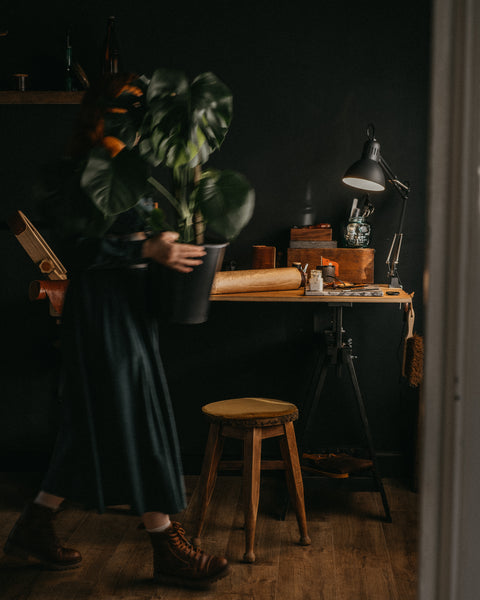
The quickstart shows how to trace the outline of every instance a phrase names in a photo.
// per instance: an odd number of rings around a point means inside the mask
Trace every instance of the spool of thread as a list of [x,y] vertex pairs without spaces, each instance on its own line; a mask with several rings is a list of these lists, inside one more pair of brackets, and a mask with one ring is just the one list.
[[335,265],[331,264],[326,264],[328,265],[323,265],[317,266],[317,269],[321,270],[323,275],[323,279],[325,283],[330,283],[334,281],[335,279]]
[[27,74],[18,73],[13,75],[15,88],[18,91],[25,91],[26,89],[26,81],[28,77],[28,74]]
[[276,249],[274,246],[258,245],[254,245],[253,247],[252,269],[259,269],[276,268]]

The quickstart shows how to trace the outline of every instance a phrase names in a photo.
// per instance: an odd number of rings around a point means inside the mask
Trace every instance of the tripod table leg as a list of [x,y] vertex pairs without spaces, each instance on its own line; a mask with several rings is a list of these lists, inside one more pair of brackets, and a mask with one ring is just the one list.
[[358,407],[363,425],[368,448],[373,464],[373,473],[377,488],[381,496],[385,514],[385,519],[388,523],[392,521],[388,502],[383,484],[378,469],[376,453],[374,448],[369,425],[367,416],[363,400],[355,370],[350,349],[351,348],[345,348],[343,352],[343,359],[347,366],[353,386]]

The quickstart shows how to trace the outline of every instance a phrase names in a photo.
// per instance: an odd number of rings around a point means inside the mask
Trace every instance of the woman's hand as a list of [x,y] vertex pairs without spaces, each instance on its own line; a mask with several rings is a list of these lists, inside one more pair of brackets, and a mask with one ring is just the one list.
[[172,231],[165,231],[158,235],[149,239],[144,242],[142,254],[144,258],[150,258],[165,266],[184,273],[191,272],[195,266],[199,265],[203,262],[201,259],[206,253],[204,247],[191,244],[177,243],[179,234]]

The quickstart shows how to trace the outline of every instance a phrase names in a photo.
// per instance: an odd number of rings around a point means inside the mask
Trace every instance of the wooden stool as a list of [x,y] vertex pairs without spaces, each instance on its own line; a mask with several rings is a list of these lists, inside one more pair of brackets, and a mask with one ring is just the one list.
[[213,493],[225,437],[243,440],[243,460],[238,464],[243,467],[243,482],[246,546],[243,560],[250,563],[255,562],[254,544],[259,498],[261,468],[267,466],[261,459],[262,439],[278,437],[283,460],[268,461],[268,468],[285,469],[288,488],[292,504],[295,510],[300,533],[300,544],[308,546],[311,542],[307,530],[302,474],[300,466],[293,423],[298,417],[298,410],[295,405],[277,400],[260,398],[239,398],[211,403],[202,407],[202,411],[210,423],[207,445],[197,489],[200,506],[197,530],[194,543],[199,545],[207,511]]

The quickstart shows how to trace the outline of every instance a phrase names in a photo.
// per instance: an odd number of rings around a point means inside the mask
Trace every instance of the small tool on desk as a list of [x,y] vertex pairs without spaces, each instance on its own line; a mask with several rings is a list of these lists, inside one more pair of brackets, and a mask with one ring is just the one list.
[[320,265],[315,266],[317,270],[321,270],[322,272],[323,279],[325,283],[332,283],[339,274],[339,266],[338,262],[325,258],[322,255],[320,258]]
[[371,202],[368,194],[365,194],[363,198],[363,206],[361,214],[362,219],[367,219],[368,217],[372,215],[375,209],[373,203]]
[[349,220],[356,218],[361,218],[365,220],[373,213],[375,209],[373,203],[370,201],[368,193],[363,196],[363,205],[361,209],[358,205],[358,199],[354,198],[352,201],[351,212],[350,210]]
[[305,291],[305,295],[309,295],[328,296],[338,296],[379,297],[383,297],[383,291],[379,288],[361,288],[357,289],[345,288],[330,288],[328,289],[324,289],[320,291],[315,291],[310,289]]
[[351,212],[350,210],[349,221],[357,215],[357,208],[358,200],[355,196],[352,201]]

